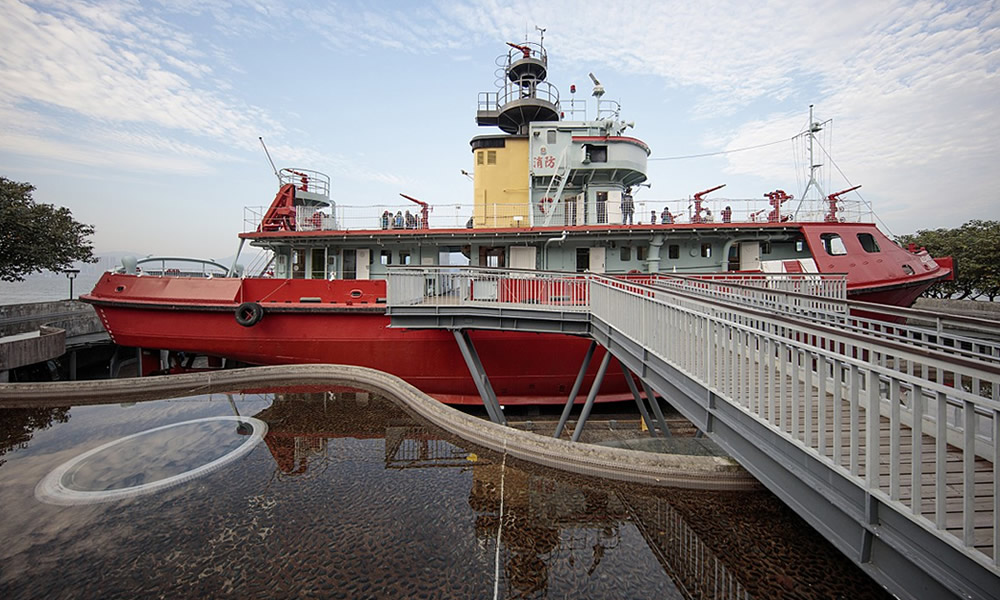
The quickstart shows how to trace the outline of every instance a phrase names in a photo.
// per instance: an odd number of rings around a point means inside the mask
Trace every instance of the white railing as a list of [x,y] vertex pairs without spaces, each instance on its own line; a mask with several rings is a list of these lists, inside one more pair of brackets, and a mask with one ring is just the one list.
[[[701,384],[850,479],[930,529],[942,531],[955,524],[947,522],[946,496],[950,485],[960,490],[959,541],[982,562],[996,566],[1000,525],[995,509],[986,528],[994,545],[992,558],[974,547],[976,531],[976,475],[987,463],[976,464],[978,456],[996,465],[1000,422],[1000,402],[993,398],[1000,380],[996,366],[908,347],[804,321],[688,297],[680,300],[669,292],[595,276],[591,281],[591,313]],[[923,475],[934,475],[934,498],[925,498],[899,458],[906,449],[912,453],[918,483]],[[960,482],[948,481],[949,444],[962,453]],[[888,419],[888,443],[880,438],[882,419]],[[922,503],[933,504],[933,519],[922,515]],[[903,448],[911,427],[921,433]],[[1000,492],[994,470],[991,494],[995,498]],[[895,367],[895,363],[909,366],[904,372]],[[934,450],[923,448],[929,437]],[[976,381],[976,387],[955,384]],[[888,469],[888,479],[879,473]],[[909,496],[902,494],[908,483]]]
[[[464,305],[588,312],[700,384],[893,507],[933,531],[955,530],[956,541],[985,565],[1000,566],[1000,519],[997,465],[1000,434],[1000,371],[995,360],[978,360],[970,354],[958,356],[917,341],[907,325],[886,323],[893,336],[870,330],[875,320],[857,321],[847,329],[848,315],[839,310],[834,316],[802,318],[776,295],[767,306],[758,305],[761,297],[710,291],[734,285],[723,281],[700,281],[698,295],[606,276],[467,268],[445,270],[441,268],[389,269],[389,305]],[[991,496],[992,506],[976,514],[977,472],[981,496]],[[993,548],[991,557],[975,547],[976,537],[985,534]],[[933,477],[934,493],[924,498],[921,482]],[[961,473],[949,472],[947,464],[960,455]],[[924,505],[932,507],[932,517],[923,516]],[[900,459],[907,451],[913,455],[912,463]],[[835,300],[816,299],[817,306]],[[946,506],[950,493],[956,506]],[[948,513],[961,515],[954,523]]]
[[[474,227],[528,227],[531,208],[526,202],[516,203],[493,203],[477,206],[467,203],[431,205],[427,227],[416,227],[424,229],[463,229],[471,223]],[[394,202],[363,205],[345,205],[337,202],[329,226],[338,230],[360,230],[405,229],[405,215],[408,210],[419,222],[420,206],[411,203],[403,204]],[[768,220],[760,215],[760,210],[769,209],[765,200],[751,199],[706,200],[703,204],[714,216],[707,224],[720,224],[723,207],[730,206],[732,210],[732,223],[764,223]],[[662,208],[667,207],[674,216],[673,222],[681,225],[691,221],[690,200],[637,200],[635,202],[635,225],[661,224]],[[264,206],[246,206],[244,210],[244,232],[256,231],[268,207]],[[384,228],[382,216],[388,211],[394,219],[398,212],[404,222],[404,227],[396,227],[391,223]],[[561,227],[572,224],[566,215],[556,215],[550,225]],[[800,213],[800,221],[823,221],[822,215],[811,213]],[[597,213],[587,211],[587,217],[596,223]],[[861,222],[867,220],[859,218],[847,220]],[[618,221],[608,225],[622,225]]]
[[423,305],[464,306],[524,306],[553,308],[561,311],[586,312],[589,304],[587,277],[583,275],[575,276],[564,273],[527,270],[493,269],[477,267],[390,267],[387,300],[389,306]]

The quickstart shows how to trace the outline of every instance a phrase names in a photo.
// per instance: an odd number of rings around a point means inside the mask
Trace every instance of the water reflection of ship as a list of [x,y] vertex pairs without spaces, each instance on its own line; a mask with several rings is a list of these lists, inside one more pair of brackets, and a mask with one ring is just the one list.
[[468,502],[475,514],[475,535],[485,545],[494,543],[499,528],[505,577],[511,597],[534,597],[547,595],[551,565],[564,561],[572,568],[578,566],[588,578],[598,570],[603,559],[619,547],[623,527],[634,525],[668,575],[689,598],[751,598],[750,594],[717,554],[707,546],[662,493],[646,496],[622,492],[619,487],[590,486],[578,478],[562,477],[550,472],[533,472],[484,459],[442,438],[438,433],[422,425],[388,399],[365,391],[277,394],[272,405],[254,416],[268,423],[269,429],[265,441],[281,474],[299,476],[322,471],[328,458],[328,441],[343,438],[385,440],[385,468],[391,469],[459,467],[473,472]]

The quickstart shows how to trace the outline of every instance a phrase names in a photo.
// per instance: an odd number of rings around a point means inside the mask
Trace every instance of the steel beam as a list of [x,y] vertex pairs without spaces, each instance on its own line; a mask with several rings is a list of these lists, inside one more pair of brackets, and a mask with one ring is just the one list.
[[569,417],[576,398],[582,385],[586,371],[591,361],[597,346],[596,341],[591,341],[569,396],[554,434],[555,439],[560,437]]
[[611,358],[611,352],[608,350],[603,358],[585,404],[571,438],[571,441],[575,442],[579,441],[582,431],[592,409],[593,404],[601,385]]
[[467,332],[463,329],[455,329],[453,333],[465,361],[482,399],[491,420],[495,423],[506,425],[506,420],[474,346],[468,336]]
[[621,368],[624,376],[642,417],[649,430],[651,437],[659,437],[656,432],[656,424],[652,422],[650,415],[632,377],[631,371],[620,360],[617,361]]
[[655,394],[646,381],[640,377],[640,382],[659,424],[663,437],[672,437]]

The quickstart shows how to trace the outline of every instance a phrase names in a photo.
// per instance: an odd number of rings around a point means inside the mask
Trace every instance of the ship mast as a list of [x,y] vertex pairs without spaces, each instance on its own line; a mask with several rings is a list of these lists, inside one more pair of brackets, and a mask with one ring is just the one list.
[[797,220],[803,202],[806,201],[810,189],[815,188],[817,195],[817,199],[822,200],[826,198],[826,194],[823,189],[816,176],[816,172],[825,165],[816,162],[814,147],[816,140],[816,134],[822,131],[827,124],[829,124],[830,120],[825,121],[821,123],[816,121],[814,117],[814,105],[809,104],[809,124],[807,130],[803,134],[806,138],[807,142],[809,165],[809,178],[800,197],[800,201],[793,216]]

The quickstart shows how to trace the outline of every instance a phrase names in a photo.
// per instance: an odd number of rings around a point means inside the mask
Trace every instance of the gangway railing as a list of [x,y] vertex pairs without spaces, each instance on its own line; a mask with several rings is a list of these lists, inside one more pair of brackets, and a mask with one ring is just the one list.
[[[437,269],[425,267],[417,270],[389,269],[389,306],[401,301],[410,306],[447,304],[512,309],[588,311],[594,336],[641,349],[642,361],[656,359],[709,393],[708,409],[723,402],[862,491],[868,500],[893,512],[965,554],[995,576],[1000,575],[1000,457],[997,443],[1000,438],[1000,369],[996,362],[911,343],[905,324],[893,324],[898,339],[888,339],[826,321],[706,295],[698,295],[607,276],[505,271],[479,268]],[[444,294],[428,294],[430,290],[449,290]],[[551,290],[573,290],[565,295]]]

